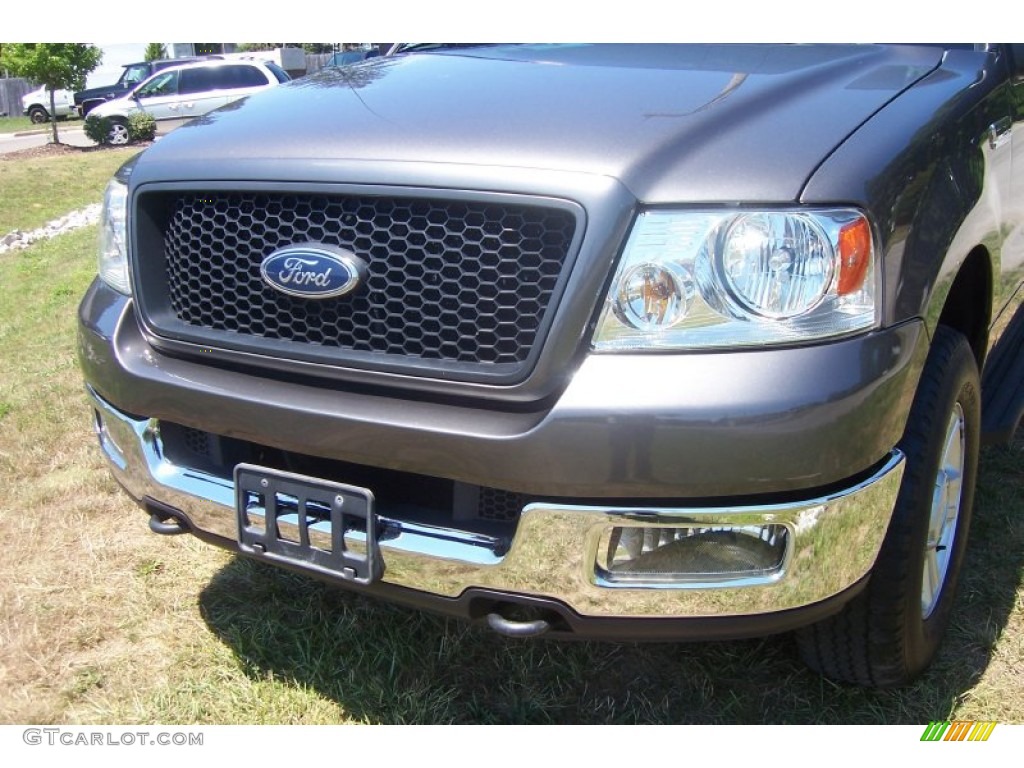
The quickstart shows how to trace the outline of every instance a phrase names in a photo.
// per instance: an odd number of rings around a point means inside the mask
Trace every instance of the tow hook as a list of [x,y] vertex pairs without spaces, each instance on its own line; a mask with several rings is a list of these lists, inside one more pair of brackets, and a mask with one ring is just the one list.
[[518,620],[508,619],[495,611],[487,614],[487,622],[489,627],[496,632],[507,637],[535,637],[543,634],[551,628],[551,624],[547,619],[541,618],[530,620]]
[[163,535],[179,535],[191,532],[191,526],[182,513],[152,500],[147,498],[144,505],[146,510],[149,514],[149,527],[152,532]]

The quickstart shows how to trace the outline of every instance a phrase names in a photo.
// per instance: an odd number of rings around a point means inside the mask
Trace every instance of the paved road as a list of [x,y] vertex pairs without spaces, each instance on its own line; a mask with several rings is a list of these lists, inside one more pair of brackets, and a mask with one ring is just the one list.
[[[39,133],[34,130],[20,134],[6,134],[0,133],[0,155],[20,150],[44,145],[50,142],[52,137],[52,131],[48,129]],[[81,147],[90,147],[95,146],[94,142],[86,136],[80,122],[61,123],[58,128],[59,139],[61,143]],[[185,121],[166,121],[158,124],[156,134],[158,138],[169,132]]]
[[[0,154],[6,153],[43,145],[50,142],[53,134],[50,130],[40,133],[33,133],[29,135],[0,134]],[[62,143],[84,147],[94,146],[94,142],[85,135],[80,125],[76,127],[72,125],[58,125],[59,138]]]

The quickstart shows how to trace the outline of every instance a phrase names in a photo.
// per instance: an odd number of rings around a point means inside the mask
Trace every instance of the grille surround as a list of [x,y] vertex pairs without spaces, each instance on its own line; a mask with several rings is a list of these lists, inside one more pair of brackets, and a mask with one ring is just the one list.
[[[518,384],[526,379],[538,359],[580,248],[585,220],[582,207],[569,200],[496,193],[290,185],[262,186],[189,184],[146,186],[133,199],[133,277],[141,322],[156,343],[189,355],[198,347],[248,364],[287,369],[289,362],[317,363],[337,370],[352,369],[493,384]],[[312,242],[347,248],[370,264],[364,292],[332,301],[301,300],[276,292],[259,278],[259,263],[275,249]],[[243,290],[225,300],[218,287],[204,286],[195,275],[183,303],[174,275],[183,273],[198,253],[221,270],[235,253],[243,261],[237,275],[214,277]],[[254,298],[279,308],[302,332],[268,336],[244,322],[238,326],[221,319],[242,305],[250,312]],[[189,232],[182,248],[180,223],[175,230],[176,203],[182,199],[209,206],[201,215],[200,232]],[[330,328],[348,323],[341,339],[324,339],[319,328],[305,330],[310,313],[328,316],[323,326]],[[229,209],[245,201],[249,219],[234,222],[222,209],[226,200]],[[252,216],[278,219],[271,232]],[[348,300],[356,307],[349,316],[337,308]],[[356,218],[341,221],[331,211]]]

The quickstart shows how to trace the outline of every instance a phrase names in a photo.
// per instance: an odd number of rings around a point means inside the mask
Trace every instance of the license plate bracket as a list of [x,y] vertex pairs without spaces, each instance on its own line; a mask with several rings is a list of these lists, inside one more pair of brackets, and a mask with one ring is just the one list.
[[366,585],[381,579],[385,567],[377,542],[377,517],[375,513],[373,493],[368,489],[249,464],[238,464],[234,471],[239,546],[242,551],[257,558],[286,565],[315,574]]

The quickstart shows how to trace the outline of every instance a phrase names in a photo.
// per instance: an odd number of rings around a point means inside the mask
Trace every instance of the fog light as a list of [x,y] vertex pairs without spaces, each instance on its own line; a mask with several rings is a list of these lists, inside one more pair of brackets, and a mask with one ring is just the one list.
[[604,532],[600,541],[595,568],[599,581],[608,585],[639,586],[661,586],[679,584],[714,586],[720,581],[724,587],[737,580],[770,581],[780,575],[785,561],[790,538],[787,527],[778,524],[733,526],[692,524],[672,527],[611,527]]

